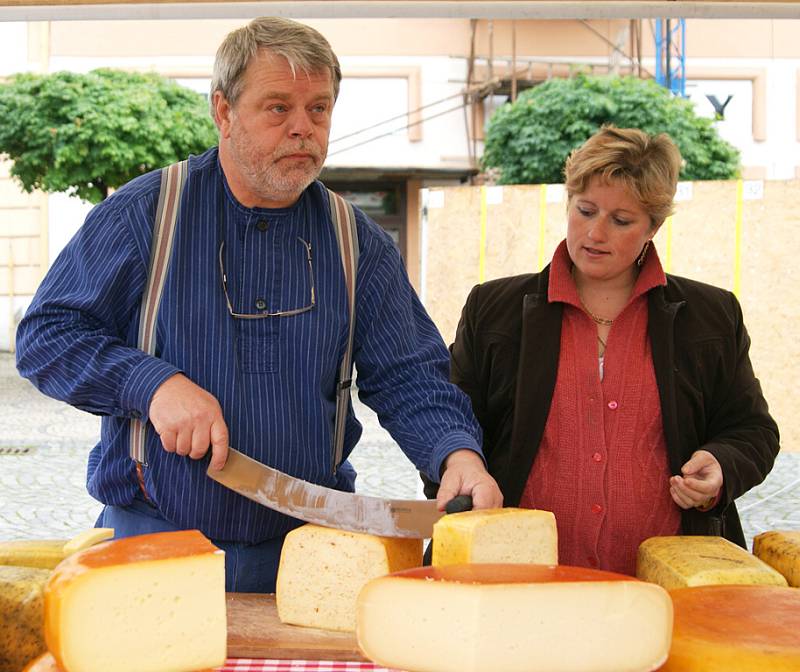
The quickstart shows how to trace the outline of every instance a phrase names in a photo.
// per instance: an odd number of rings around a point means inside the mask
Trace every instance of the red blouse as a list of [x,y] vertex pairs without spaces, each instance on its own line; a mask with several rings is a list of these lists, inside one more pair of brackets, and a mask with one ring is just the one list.
[[559,563],[635,574],[637,548],[647,537],[680,533],[680,510],[669,494],[670,475],[658,393],[647,330],[647,291],[667,281],[652,244],[628,303],[610,328],[604,359],[603,381],[599,374],[596,325],[582,309],[574,281],[566,245],[563,241],[556,251],[550,269],[548,300],[564,302],[557,380],[544,434],[519,506],[552,511],[556,517],[559,539]]

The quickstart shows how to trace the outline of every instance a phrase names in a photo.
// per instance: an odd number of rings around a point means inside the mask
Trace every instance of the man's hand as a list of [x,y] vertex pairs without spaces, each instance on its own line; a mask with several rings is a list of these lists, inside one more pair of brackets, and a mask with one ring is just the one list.
[[711,504],[720,492],[723,482],[723,476],[721,467],[714,455],[705,450],[698,450],[693,453],[689,461],[684,464],[681,470],[683,476],[671,476],[670,481],[670,494],[677,505],[684,509],[688,509],[696,507],[705,508]]
[[458,495],[472,495],[474,509],[501,508],[503,501],[503,496],[496,482],[485,469],[484,464],[480,456],[470,449],[456,450],[445,459],[445,469],[437,495],[437,506],[439,510],[444,510],[446,503]]
[[211,468],[220,470],[227,460],[229,435],[219,403],[215,397],[181,374],[175,374],[159,386],[152,398],[149,410],[149,419],[159,435],[165,451],[198,460],[208,452],[209,445],[212,449]]

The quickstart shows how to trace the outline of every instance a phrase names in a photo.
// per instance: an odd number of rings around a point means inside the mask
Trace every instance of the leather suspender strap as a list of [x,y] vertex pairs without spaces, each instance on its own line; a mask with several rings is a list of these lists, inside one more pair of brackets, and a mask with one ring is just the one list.
[[355,290],[359,251],[355,215],[351,204],[340,196],[328,190],[332,220],[335,228],[343,269],[349,305],[349,329],[348,342],[342,362],[336,387],[337,400],[332,453],[332,466],[334,475],[342,461],[345,426],[350,397],[353,346],[355,326]]
[[[175,231],[179,213],[181,196],[187,175],[187,160],[162,168],[161,185],[155,222],[148,277],[141,307],[138,347],[149,354],[155,354],[157,316],[171,255]],[[348,299],[349,313],[348,342],[340,368],[336,389],[337,401],[332,453],[332,465],[335,474],[342,460],[345,425],[350,397],[352,358],[355,324],[355,284],[359,253],[355,215],[351,204],[337,194],[328,190],[330,209],[339,247]],[[142,466],[147,466],[145,444],[145,425],[140,419],[132,419],[130,435],[130,456],[136,463],[137,475],[142,492],[146,498]]]
[[[182,161],[163,168],[161,172],[161,184],[153,232],[147,280],[140,310],[140,319],[137,348],[151,355],[155,355],[157,317],[170,260],[182,193],[188,170],[188,161]],[[142,466],[147,466],[146,453],[146,424],[139,419],[132,419],[130,427],[130,456],[136,462],[137,474],[143,494],[147,497],[144,485]]]

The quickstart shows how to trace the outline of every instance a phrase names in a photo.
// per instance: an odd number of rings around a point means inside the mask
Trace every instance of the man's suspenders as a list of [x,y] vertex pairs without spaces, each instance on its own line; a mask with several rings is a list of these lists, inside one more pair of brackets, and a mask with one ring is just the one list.
[[[161,185],[155,220],[148,275],[140,311],[140,323],[137,347],[152,356],[155,352],[157,316],[172,251],[172,246],[180,208],[180,203],[187,172],[187,160],[162,168]],[[335,229],[343,269],[349,309],[349,331],[347,345],[341,365],[336,386],[337,405],[331,457],[334,474],[342,461],[345,424],[350,396],[353,345],[355,326],[355,284],[358,261],[358,241],[355,217],[352,205],[334,192],[327,190],[332,221]],[[143,475],[143,466],[147,466],[145,442],[146,426],[140,419],[131,419],[130,456],[135,462],[140,487],[146,498]]]

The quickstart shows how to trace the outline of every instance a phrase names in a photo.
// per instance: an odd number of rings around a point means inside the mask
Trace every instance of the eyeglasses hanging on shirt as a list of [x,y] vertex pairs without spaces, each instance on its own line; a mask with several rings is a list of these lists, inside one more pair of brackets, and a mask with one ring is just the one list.
[[312,261],[312,245],[298,236],[297,240],[305,247],[308,268],[310,292],[310,299],[309,304],[303,307],[285,310],[271,311],[267,309],[258,313],[239,313],[234,311],[227,287],[227,278],[224,265],[224,240],[221,240],[219,250],[219,263],[222,282],[222,286],[228,310],[231,316],[235,318],[246,319],[258,319],[270,317],[280,317],[297,315],[311,310],[316,306],[315,288]]

